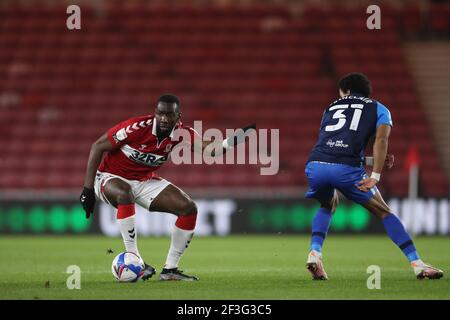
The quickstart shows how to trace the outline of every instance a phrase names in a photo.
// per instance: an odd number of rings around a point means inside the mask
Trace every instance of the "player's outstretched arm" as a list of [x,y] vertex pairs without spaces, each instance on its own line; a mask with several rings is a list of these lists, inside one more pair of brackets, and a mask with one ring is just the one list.
[[358,188],[363,191],[367,192],[373,187],[377,184],[381,177],[381,173],[384,165],[387,154],[388,146],[388,141],[391,129],[389,125],[382,124],[377,129],[375,141],[373,147],[373,154],[374,158],[373,165],[373,169],[372,173],[370,177],[362,180],[358,184]]
[[95,203],[94,182],[95,177],[97,169],[101,161],[104,152],[113,150],[113,146],[109,140],[107,134],[104,134],[97,140],[92,144],[88,160],[83,191],[80,197],[80,201],[86,213],[86,218],[89,218],[93,211]]
[[203,153],[206,149],[208,154],[211,156],[219,156],[226,153],[228,150],[245,141],[245,137],[246,137],[249,130],[256,129],[256,124],[252,124],[243,128],[237,129],[235,133],[229,137],[226,138],[222,141],[198,141],[196,147],[194,143],[194,151]]

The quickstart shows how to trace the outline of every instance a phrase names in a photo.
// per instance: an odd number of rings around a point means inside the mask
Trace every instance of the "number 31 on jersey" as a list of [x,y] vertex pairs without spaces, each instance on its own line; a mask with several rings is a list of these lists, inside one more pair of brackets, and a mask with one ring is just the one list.
[[330,107],[329,111],[336,110],[331,118],[335,119],[339,119],[337,123],[333,125],[329,125],[325,127],[325,131],[335,131],[341,129],[345,124],[347,120],[346,115],[342,113],[349,108],[349,107],[354,110],[353,116],[351,120],[350,127],[349,129],[352,130],[357,131],[360,119],[362,114],[362,110],[365,106],[362,104],[341,104]]

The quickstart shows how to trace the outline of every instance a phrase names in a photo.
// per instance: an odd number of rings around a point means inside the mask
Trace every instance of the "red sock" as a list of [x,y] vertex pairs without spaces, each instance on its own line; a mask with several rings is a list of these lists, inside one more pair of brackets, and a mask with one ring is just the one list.
[[117,219],[124,219],[133,216],[135,213],[135,205],[133,204],[120,204],[116,207],[118,208],[117,215],[116,214]]
[[175,224],[178,228],[185,230],[191,230],[195,229],[197,214],[198,213],[195,213],[184,216],[178,216],[178,217]]

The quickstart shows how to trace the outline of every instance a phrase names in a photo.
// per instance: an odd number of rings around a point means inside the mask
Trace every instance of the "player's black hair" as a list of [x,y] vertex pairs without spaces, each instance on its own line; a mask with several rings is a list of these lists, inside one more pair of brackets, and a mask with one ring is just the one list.
[[352,94],[358,93],[363,95],[368,98],[372,92],[371,82],[365,74],[354,72],[356,73],[350,73],[346,75],[339,80],[338,86],[343,92],[347,92],[349,89]]
[[172,103],[176,103],[177,105],[177,110],[180,110],[180,100],[176,95],[170,94],[164,94],[159,97],[157,101],[157,105],[159,102]]

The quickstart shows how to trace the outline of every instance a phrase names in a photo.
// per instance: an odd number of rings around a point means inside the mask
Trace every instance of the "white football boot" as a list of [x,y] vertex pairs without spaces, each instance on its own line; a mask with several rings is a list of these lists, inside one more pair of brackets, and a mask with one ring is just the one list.
[[328,280],[328,277],[324,269],[322,261],[322,254],[317,251],[313,250],[309,253],[306,265],[307,268],[312,275],[313,276],[313,280]]
[[417,279],[439,279],[443,277],[443,271],[432,266],[424,263],[422,260],[416,260],[411,262],[411,266],[412,266]]

